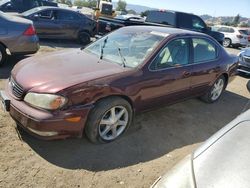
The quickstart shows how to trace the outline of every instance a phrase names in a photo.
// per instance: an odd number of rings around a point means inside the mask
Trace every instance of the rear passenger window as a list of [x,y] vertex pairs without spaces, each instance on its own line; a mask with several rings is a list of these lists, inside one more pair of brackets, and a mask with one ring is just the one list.
[[61,20],[67,20],[71,21],[72,20],[79,20],[79,16],[76,14],[72,12],[66,11],[57,11],[56,18],[56,19]]
[[200,39],[196,38],[198,39],[192,39],[194,52],[194,63],[204,62],[209,61],[216,59],[217,55],[217,51],[215,45],[213,44],[209,41],[205,39]]
[[45,10],[43,11],[42,11],[38,14],[40,18],[45,19],[51,19],[52,17],[53,11],[51,10]]
[[185,65],[187,65],[189,62],[189,44],[188,39],[177,39],[168,43],[161,51],[157,56],[152,64],[150,68],[154,70],[161,69],[169,68],[174,67],[179,67]]

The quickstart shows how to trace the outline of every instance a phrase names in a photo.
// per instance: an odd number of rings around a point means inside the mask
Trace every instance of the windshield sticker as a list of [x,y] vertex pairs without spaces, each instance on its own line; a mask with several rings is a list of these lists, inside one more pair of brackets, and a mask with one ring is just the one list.
[[169,35],[169,34],[161,32],[156,31],[152,31],[151,33],[150,31],[150,34],[164,37],[168,37]]

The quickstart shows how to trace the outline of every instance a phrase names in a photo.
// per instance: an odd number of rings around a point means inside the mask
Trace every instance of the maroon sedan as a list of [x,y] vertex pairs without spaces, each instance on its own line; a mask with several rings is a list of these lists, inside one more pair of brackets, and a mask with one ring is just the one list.
[[109,142],[115,140],[124,133],[131,123],[135,113],[194,97],[201,97],[204,101],[211,103],[218,100],[237,67],[237,58],[231,56],[212,38],[204,34],[178,29],[147,26],[133,26],[120,29],[100,39],[83,49],[65,51],[34,57],[24,60],[16,65],[6,86],[5,91],[1,91],[1,97],[5,108],[19,125],[32,134],[44,139],[55,139],[73,136],[81,137],[85,133],[92,142]]

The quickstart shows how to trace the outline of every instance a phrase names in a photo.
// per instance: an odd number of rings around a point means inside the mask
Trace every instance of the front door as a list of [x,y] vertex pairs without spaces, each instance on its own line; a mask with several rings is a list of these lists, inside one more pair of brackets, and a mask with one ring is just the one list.
[[140,96],[141,103],[139,106],[140,110],[142,110],[165,104],[173,103],[179,100],[190,97],[190,85],[191,81],[192,69],[189,65],[190,61],[190,50],[189,52],[190,40],[187,38],[184,39],[180,38],[171,41],[162,49],[156,57],[151,63],[148,69],[144,69],[142,76],[143,80],[141,83],[142,89],[141,87]]
[[60,28],[60,26],[56,20],[53,10],[42,10],[44,11],[40,11],[38,14],[34,14],[32,19],[37,33],[40,38],[53,38],[60,34],[62,28]]

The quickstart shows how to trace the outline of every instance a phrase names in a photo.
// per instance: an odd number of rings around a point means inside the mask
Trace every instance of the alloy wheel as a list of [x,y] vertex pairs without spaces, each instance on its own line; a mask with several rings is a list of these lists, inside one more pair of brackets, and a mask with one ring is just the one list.
[[213,86],[213,88],[211,92],[211,98],[213,101],[217,100],[220,96],[224,88],[224,80],[222,79],[218,79]]
[[231,43],[230,39],[225,39],[223,42],[223,46],[225,47],[229,47]]
[[102,118],[99,124],[99,134],[102,139],[108,141],[116,139],[119,136],[123,133],[126,128],[128,124],[129,116],[128,112],[126,108],[122,106],[116,106],[114,107],[113,107],[106,112]]

